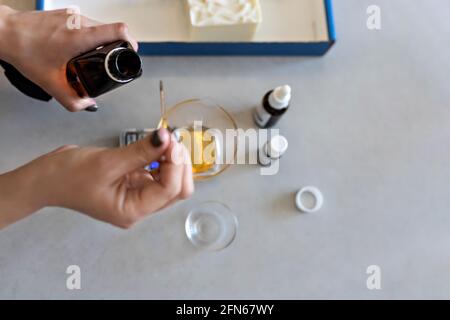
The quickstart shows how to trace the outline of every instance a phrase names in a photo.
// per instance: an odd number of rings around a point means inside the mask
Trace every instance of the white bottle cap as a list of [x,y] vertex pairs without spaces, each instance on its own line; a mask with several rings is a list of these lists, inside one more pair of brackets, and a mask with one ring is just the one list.
[[286,152],[288,148],[288,141],[284,136],[278,135],[274,137],[273,137],[267,145],[267,154],[270,158],[274,159],[278,159],[282,157]]
[[270,106],[276,109],[280,110],[288,107],[290,103],[291,97],[291,88],[289,85],[285,85],[275,89],[269,97],[269,102]]
[[[313,213],[318,211],[322,208],[324,201],[324,200],[323,196],[321,192],[318,188],[311,186],[303,188],[296,194],[295,201],[297,207],[301,212],[308,213]],[[313,197],[314,201],[314,203],[312,207],[307,206],[303,201],[302,197],[304,194],[308,194]]]

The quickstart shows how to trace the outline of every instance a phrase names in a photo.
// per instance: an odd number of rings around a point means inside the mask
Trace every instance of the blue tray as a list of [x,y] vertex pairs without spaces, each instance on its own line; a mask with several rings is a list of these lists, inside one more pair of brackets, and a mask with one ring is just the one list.
[[[186,55],[234,55],[238,56],[259,55],[310,56],[323,56],[334,45],[336,38],[332,6],[332,0],[323,0],[325,8],[328,36],[326,41],[290,42],[281,41],[273,42],[210,42],[161,41],[151,41],[153,42],[140,41],[140,54],[147,55],[167,55],[171,56]],[[44,10],[46,7],[46,0],[36,0],[37,10]]]

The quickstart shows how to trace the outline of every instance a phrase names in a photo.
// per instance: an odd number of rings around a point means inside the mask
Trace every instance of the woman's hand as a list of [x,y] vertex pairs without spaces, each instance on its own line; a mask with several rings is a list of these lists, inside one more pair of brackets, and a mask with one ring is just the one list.
[[14,66],[29,79],[37,84],[51,95],[67,109],[73,112],[96,107],[96,101],[90,98],[80,98],[69,84],[66,78],[66,65],[72,58],[106,44],[119,40],[129,41],[137,51],[137,43],[129,34],[127,26],[123,23],[109,24],[102,24],[80,15],[80,29],[71,29],[70,16],[66,10],[24,12],[16,11],[6,6],[0,6],[0,58],[8,62]]
[[[148,215],[192,194],[194,190],[191,161],[186,148],[175,140],[166,129],[160,129],[146,139],[122,149],[80,148],[76,146],[65,146],[37,159],[30,163],[14,171],[0,177],[0,229],[16,221],[45,206],[63,207],[82,212],[96,219],[107,222],[122,228],[128,228]],[[157,176],[152,175],[143,169],[147,164],[164,158]]]

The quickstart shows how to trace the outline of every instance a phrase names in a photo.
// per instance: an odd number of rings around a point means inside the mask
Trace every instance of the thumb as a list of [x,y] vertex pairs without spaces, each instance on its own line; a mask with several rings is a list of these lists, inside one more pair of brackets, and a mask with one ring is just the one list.
[[115,170],[120,174],[127,173],[136,169],[142,168],[161,158],[169,146],[171,139],[171,134],[167,129],[161,128],[152,133],[144,139],[130,145],[126,147],[112,150],[113,154],[110,156],[114,158],[111,159],[115,166]]

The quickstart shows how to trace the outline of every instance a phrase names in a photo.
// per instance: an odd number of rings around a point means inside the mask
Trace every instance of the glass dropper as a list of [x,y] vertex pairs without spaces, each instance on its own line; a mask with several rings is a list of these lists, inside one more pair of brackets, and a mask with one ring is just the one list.
[[160,82],[160,103],[161,117],[160,122],[158,126],[158,128],[168,128],[168,125],[166,117],[166,108],[165,93],[164,84],[162,80]]

